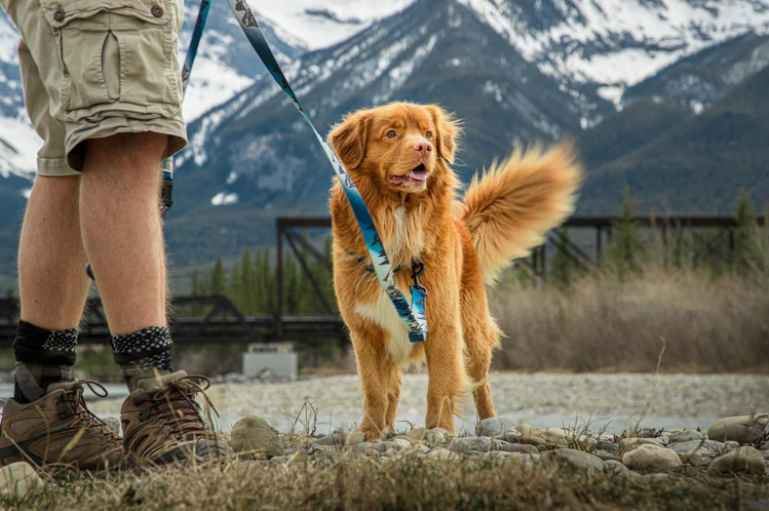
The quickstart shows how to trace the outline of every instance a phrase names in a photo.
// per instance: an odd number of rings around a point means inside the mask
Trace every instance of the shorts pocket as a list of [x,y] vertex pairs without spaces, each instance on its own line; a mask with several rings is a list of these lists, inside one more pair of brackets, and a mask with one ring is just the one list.
[[58,37],[63,75],[61,90],[62,105],[68,116],[74,120],[113,108],[114,103],[121,102],[120,108],[144,114],[162,114],[164,105],[180,103],[179,79],[174,70],[179,68],[176,53],[176,31],[181,20],[181,12],[175,0],[40,0],[45,17]]

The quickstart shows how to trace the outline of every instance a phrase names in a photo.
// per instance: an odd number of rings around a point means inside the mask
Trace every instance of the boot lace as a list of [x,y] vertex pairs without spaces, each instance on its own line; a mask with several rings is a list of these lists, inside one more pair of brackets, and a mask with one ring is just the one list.
[[97,382],[92,380],[78,380],[75,385],[61,396],[61,402],[70,404],[64,416],[74,416],[75,419],[70,426],[77,427],[81,425],[88,429],[93,429],[103,435],[111,437],[114,440],[119,440],[117,433],[88,409],[86,402],[83,396],[84,386],[87,386],[92,393],[100,398],[104,398],[108,396],[106,388]]
[[148,395],[151,406],[143,411],[145,418],[156,415],[158,421],[162,421],[172,429],[180,439],[187,440],[211,436],[212,432],[201,416],[202,409],[196,400],[196,395],[201,394],[207,407],[219,418],[219,414],[205,391],[210,388],[211,382],[207,377],[199,375],[188,375],[167,383],[160,389]]

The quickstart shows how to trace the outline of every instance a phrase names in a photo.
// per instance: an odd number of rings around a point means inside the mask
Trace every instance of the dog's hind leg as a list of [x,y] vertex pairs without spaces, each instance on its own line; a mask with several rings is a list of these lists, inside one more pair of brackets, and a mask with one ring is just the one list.
[[479,297],[476,290],[466,288],[462,292],[462,316],[463,332],[465,343],[467,372],[472,381],[473,389],[473,395],[478,415],[481,420],[496,416],[492,401],[488,375],[493,350],[498,344],[497,328],[488,314],[485,296]]

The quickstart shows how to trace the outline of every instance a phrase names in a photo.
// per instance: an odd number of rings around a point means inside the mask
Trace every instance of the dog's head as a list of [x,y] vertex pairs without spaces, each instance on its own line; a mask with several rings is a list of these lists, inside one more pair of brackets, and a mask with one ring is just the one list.
[[451,172],[448,166],[454,161],[455,139],[459,131],[458,123],[452,115],[435,105],[424,106],[405,103],[394,103],[369,110],[361,110],[347,115],[340,124],[334,127],[329,137],[329,144],[337,154],[350,174],[363,173],[396,192],[417,193],[428,189],[432,177]]

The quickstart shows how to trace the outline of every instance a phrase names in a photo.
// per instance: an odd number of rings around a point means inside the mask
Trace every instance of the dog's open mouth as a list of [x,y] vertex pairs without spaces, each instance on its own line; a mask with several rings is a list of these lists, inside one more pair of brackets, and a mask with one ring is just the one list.
[[400,186],[414,186],[424,184],[428,177],[428,172],[424,164],[420,164],[406,174],[401,176],[393,175],[391,174],[387,176],[390,183]]

